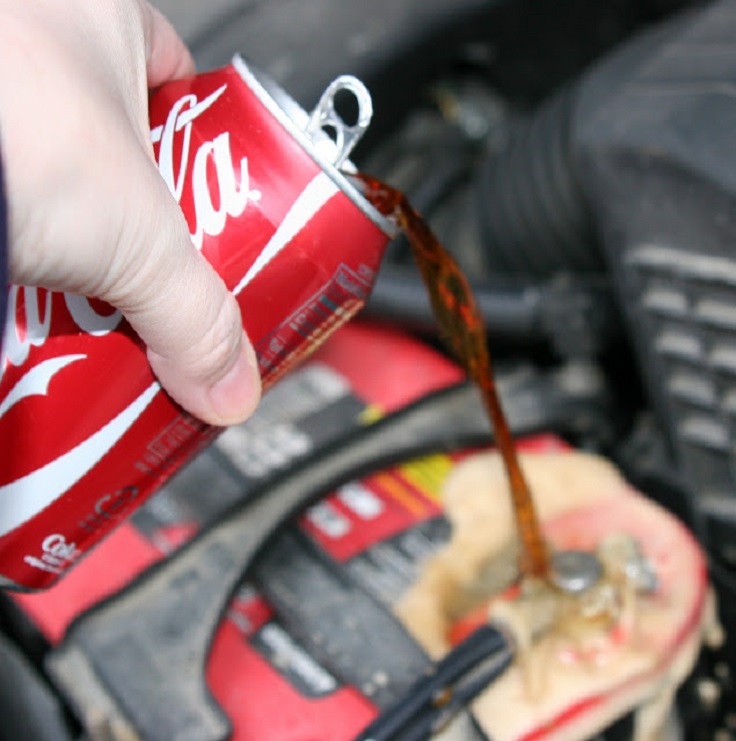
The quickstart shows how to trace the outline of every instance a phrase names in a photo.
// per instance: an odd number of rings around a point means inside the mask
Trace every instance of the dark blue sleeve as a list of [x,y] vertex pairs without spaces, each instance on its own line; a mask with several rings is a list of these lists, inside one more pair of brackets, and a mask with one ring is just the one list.
[[7,265],[8,243],[9,238],[8,231],[7,204],[5,191],[2,155],[0,151],[0,346],[1,346],[5,328],[5,318],[7,299]]

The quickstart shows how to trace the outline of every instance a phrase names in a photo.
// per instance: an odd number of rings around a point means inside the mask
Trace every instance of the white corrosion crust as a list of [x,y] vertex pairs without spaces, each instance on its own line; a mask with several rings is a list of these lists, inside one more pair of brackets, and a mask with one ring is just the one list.
[[[690,533],[670,514],[631,488],[611,464],[596,456],[574,452],[521,455],[546,538],[553,548],[595,550],[605,538],[622,534],[635,538],[657,573],[658,588],[649,595],[622,590],[615,619],[587,632],[573,629],[546,613],[564,614],[557,605],[547,603],[542,609],[554,628],[538,636],[539,615],[532,619],[514,602],[491,601],[490,614],[509,623],[523,649],[513,667],[475,702],[473,709],[482,726],[495,741],[530,739],[585,740],[626,713],[637,709],[635,741],[653,741],[660,738],[677,688],[692,669],[706,631],[715,621],[702,552]],[[419,578],[396,607],[397,615],[432,656],[439,658],[450,649],[448,636],[455,621],[509,583],[516,567],[515,530],[505,473],[499,455],[489,452],[468,458],[453,469],[444,487],[444,502],[453,533],[448,545],[425,563]]]

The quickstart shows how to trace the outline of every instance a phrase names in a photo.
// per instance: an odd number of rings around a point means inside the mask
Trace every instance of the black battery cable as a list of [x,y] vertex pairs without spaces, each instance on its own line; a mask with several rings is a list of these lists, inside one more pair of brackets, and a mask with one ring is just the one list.
[[424,741],[442,729],[481,692],[488,688],[510,665],[516,653],[513,638],[502,628],[489,623],[476,629],[435,665],[429,674],[421,677],[397,703],[382,714],[361,733],[354,741]]

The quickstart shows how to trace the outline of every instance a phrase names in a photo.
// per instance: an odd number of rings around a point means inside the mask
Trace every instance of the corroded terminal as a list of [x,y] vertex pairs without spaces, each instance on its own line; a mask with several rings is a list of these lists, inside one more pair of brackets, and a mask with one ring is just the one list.
[[554,553],[551,558],[550,580],[555,587],[568,594],[578,594],[587,590],[597,584],[603,575],[603,568],[599,559],[594,553],[580,550],[565,550]]
[[602,561],[607,564],[607,568],[620,574],[640,592],[653,592],[657,589],[659,582],[653,563],[644,553],[638,540],[624,533],[614,533],[603,539],[599,545],[597,551]]
[[664,730],[678,688],[691,671],[702,644],[717,625],[704,554],[692,536],[677,519],[628,485],[611,464],[598,457],[580,453],[558,451],[554,453],[522,454],[520,460],[538,508],[543,534],[551,555],[548,579],[519,574],[508,579],[508,569],[495,567],[511,561],[517,534],[503,463],[497,453],[468,456],[452,470],[442,493],[453,536],[446,546],[427,561],[417,581],[395,608],[399,618],[432,656],[439,658],[484,621],[503,624],[515,638],[517,661],[473,703],[473,713],[486,733],[498,741],[516,741],[529,738],[580,741],[591,738],[628,712],[637,714],[632,741],[650,741]]

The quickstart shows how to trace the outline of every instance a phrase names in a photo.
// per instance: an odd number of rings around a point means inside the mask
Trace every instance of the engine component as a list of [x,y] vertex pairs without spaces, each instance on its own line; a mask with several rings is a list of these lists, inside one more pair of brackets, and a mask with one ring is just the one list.
[[593,70],[580,86],[572,136],[585,192],[595,211],[616,287],[634,342],[639,366],[673,458],[701,517],[695,524],[716,559],[733,570],[736,561],[730,545],[736,538],[736,510],[733,493],[736,484],[735,377],[736,234],[733,119],[735,108],[729,91],[736,76],[732,39],[736,34],[736,3],[728,0],[708,5],[643,36]]
[[478,172],[474,195],[478,200],[476,212],[489,264],[502,273],[549,276],[562,270],[602,274],[604,269],[603,259],[595,244],[591,218],[575,166],[572,136],[572,121],[576,91],[574,85],[558,93],[512,135],[510,142],[502,151],[488,158]]

